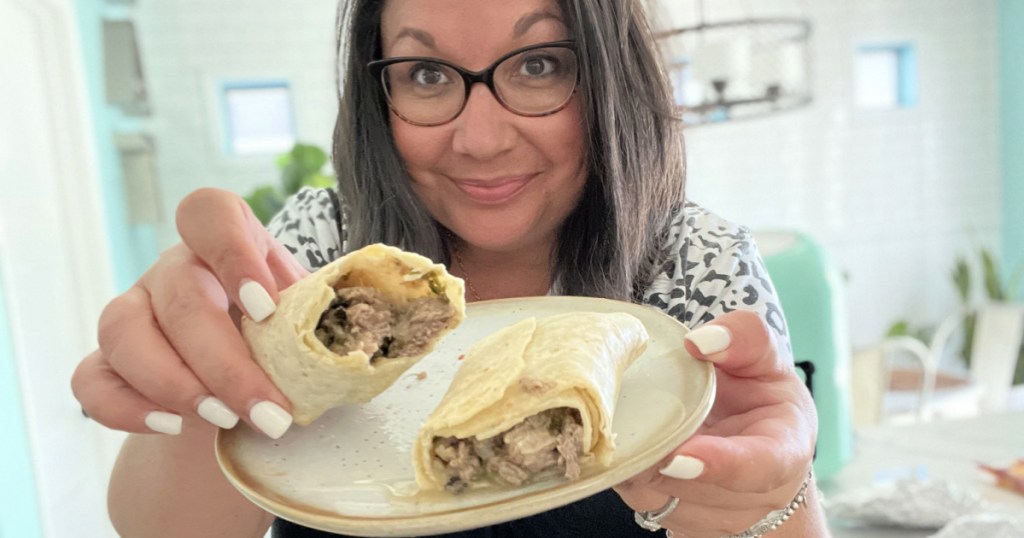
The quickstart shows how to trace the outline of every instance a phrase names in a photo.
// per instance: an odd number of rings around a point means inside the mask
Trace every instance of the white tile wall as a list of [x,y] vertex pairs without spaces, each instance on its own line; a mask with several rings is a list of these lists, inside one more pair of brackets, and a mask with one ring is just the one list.
[[[838,0],[800,2],[813,24],[815,103],[809,108],[772,118],[696,128],[688,134],[689,192],[692,198],[726,216],[755,228],[796,228],[810,233],[827,248],[837,269],[846,275],[852,343],[862,346],[877,341],[892,322],[905,317],[919,324],[938,322],[958,304],[950,276],[956,254],[974,252],[980,244],[998,249],[1001,224],[996,0],[944,0],[939,2],[870,0],[853,3]],[[919,63],[920,99],[918,108],[892,111],[864,111],[853,108],[853,55],[858,44],[872,41],[905,42],[916,44]],[[695,17],[674,0],[659,0],[672,25],[691,25]],[[762,1],[752,15],[794,14],[793,1]],[[728,16],[718,5],[750,3],[719,2],[708,17]]]
[[[814,2],[764,0],[753,6],[748,2],[716,2],[708,14],[718,17],[742,13],[741,6],[757,10],[752,15],[805,15],[813,21],[815,103],[807,109],[773,118],[694,129],[688,136],[691,198],[730,218],[760,229],[794,228],[808,231],[826,246],[839,270],[848,275],[848,301],[853,344],[876,342],[891,322],[904,316],[920,323],[937,322],[957,304],[949,274],[956,255],[982,245],[998,248],[1000,217],[999,115],[997,87],[997,0],[818,0]],[[328,146],[334,121],[334,0],[277,1],[189,0],[167,1],[140,1],[138,11],[142,55],[155,110],[152,127],[157,139],[164,208],[169,216],[180,197],[200,186],[217,185],[240,192],[278,178],[268,159],[231,160],[220,156],[216,82],[228,76],[287,78],[293,82],[299,137]],[[853,53],[859,43],[878,40],[916,43],[920,69],[920,104],[916,109],[886,112],[854,110],[852,103]],[[670,25],[691,22],[693,15],[677,0],[657,0]],[[168,223],[162,236],[164,243],[174,240],[173,225]]]
[[219,92],[223,81],[235,79],[284,79],[290,81],[298,139],[329,147],[336,112],[334,71],[336,0],[303,0],[299,2],[282,2],[278,0],[179,0],[172,2],[151,0],[139,2],[136,13],[143,66],[149,86],[154,114],[148,123],[155,137],[165,223],[161,228],[160,239],[165,246],[177,240],[173,219],[175,206],[188,193],[203,186],[216,186],[244,194],[256,186],[278,183],[279,175],[272,157],[230,157],[223,155],[222,123]]

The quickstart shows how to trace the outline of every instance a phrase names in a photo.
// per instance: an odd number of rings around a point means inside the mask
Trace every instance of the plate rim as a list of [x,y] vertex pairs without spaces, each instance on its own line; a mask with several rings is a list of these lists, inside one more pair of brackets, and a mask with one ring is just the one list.
[[[226,454],[225,445],[229,430],[218,429],[214,442],[215,457],[222,473],[233,487],[251,502],[275,516],[321,531],[367,537],[387,537],[452,532],[501,523],[567,505],[610,488],[609,483],[618,484],[652,466],[693,435],[709,414],[717,391],[716,376],[713,363],[695,359],[702,371],[705,389],[697,408],[686,411],[687,415],[672,434],[641,451],[631,459],[632,464],[599,471],[590,477],[510,498],[433,512],[390,517],[385,515],[356,516],[300,509],[263,494],[243,481],[242,473]],[[601,303],[627,313],[631,310],[642,309],[649,314],[657,314],[679,326],[684,334],[690,330],[681,321],[654,306],[602,298],[571,296],[541,296],[498,299],[467,303],[466,320],[473,310],[505,304],[528,308],[530,303],[584,302]],[[471,520],[473,525],[438,525],[437,519],[450,520],[457,517],[460,521]],[[501,506],[515,502],[515,509],[504,512],[495,511],[494,506]],[[587,308],[572,308],[577,311],[587,311]]]

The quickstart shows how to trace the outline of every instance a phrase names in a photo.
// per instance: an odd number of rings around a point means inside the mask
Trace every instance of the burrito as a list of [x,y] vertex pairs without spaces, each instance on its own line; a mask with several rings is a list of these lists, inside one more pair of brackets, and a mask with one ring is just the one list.
[[488,486],[515,486],[558,475],[572,481],[580,477],[581,467],[592,461],[606,467],[611,463],[614,447],[612,420],[623,373],[647,347],[648,335],[641,321],[629,314],[574,312],[539,319],[529,318],[501,329],[476,343],[466,354],[446,394],[419,431],[413,450],[414,475],[421,490],[443,490],[457,494],[469,488]]
[[463,320],[465,315],[464,282],[427,258],[385,245],[375,244],[350,253],[309,275],[282,292],[275,313],[259,324],[245,317],[242,322],[242,332],[253,357],[291,403],[295,423],[306,426],[329,409],[344,404],[365,403],[385,390],[404,372],[433,349],[436,343]]

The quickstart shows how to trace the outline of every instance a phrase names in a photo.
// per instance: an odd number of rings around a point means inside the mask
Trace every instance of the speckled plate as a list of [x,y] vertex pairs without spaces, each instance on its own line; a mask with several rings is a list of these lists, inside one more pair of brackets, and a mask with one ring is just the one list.
[[[468,305],[466,321],[386,391],[365,405],[335,408],[307,427],[294,427],[279,440],[271,440],[241,423],[233,430],[221,431],[216,440],[217,461],[232,484],[254,503],[276,515],[311,528],[357,536],[387,537],[447,533],[524,517],[578,500],[620,483],[655,464],[695,432],[708,413],[714,397],[715,383],[713,365],[693,359],[682,346],[686,329],[680,322],[651,307],[593,298],[541,297],[480,302]],[[530,316],[542,317],[571,311],[628,312],[643,321],[652,339],[647,350],[625,373],[613,421],[617,447],[611,467],[585,466],[580,479],[571,483],[556,477],[519,488],[472,490],[461,495],[418,492],[411,463],[411,450],[419,427],[443,396],[463,354],[473,343],[496,330]]]

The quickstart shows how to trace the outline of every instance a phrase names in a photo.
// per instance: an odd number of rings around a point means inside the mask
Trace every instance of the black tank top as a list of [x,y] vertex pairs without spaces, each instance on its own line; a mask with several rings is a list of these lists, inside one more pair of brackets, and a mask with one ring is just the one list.
[[[635,523],[633,512],[613,490],[607,490],[572,504],[533,516],[488,527],[448,534],[431,536],[449,538],[657,538],[663,534],[654,534],[641,528]],[[343,536],[306,528],[278,518],[273,525],[273,538],[323,538]]]

